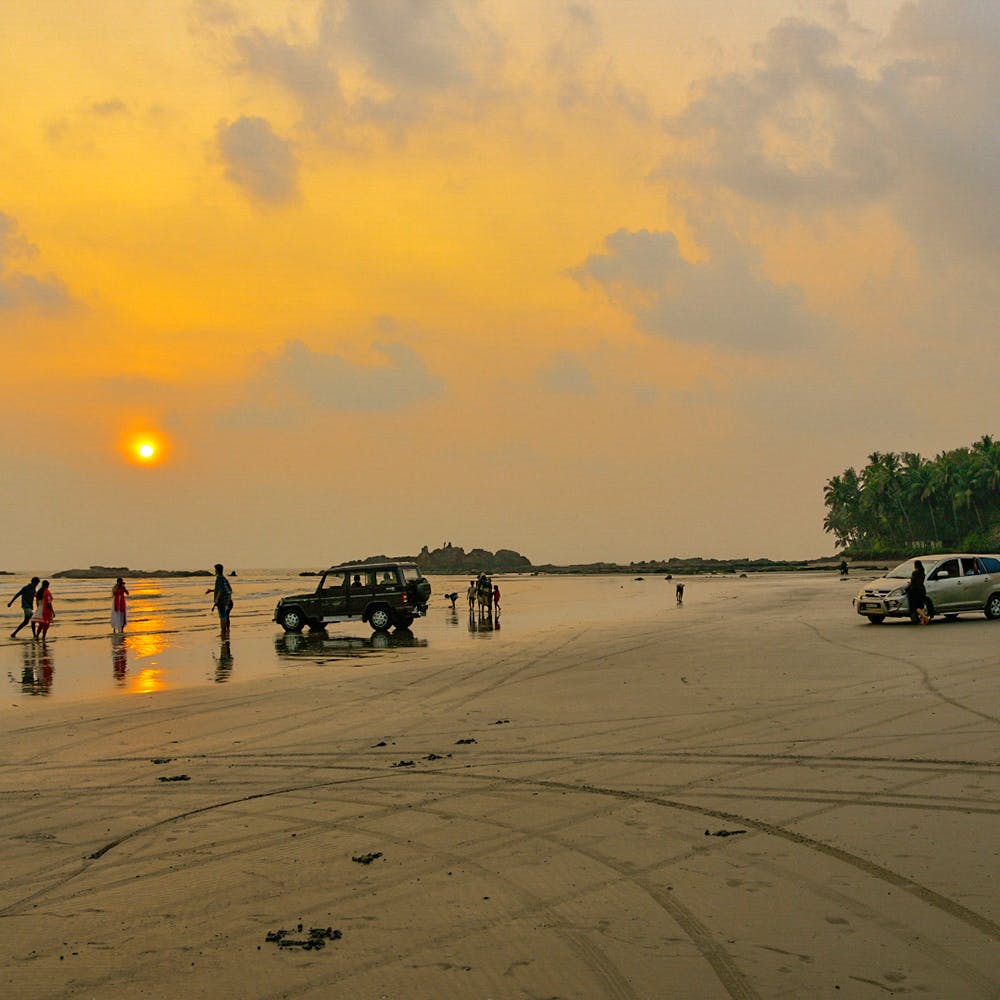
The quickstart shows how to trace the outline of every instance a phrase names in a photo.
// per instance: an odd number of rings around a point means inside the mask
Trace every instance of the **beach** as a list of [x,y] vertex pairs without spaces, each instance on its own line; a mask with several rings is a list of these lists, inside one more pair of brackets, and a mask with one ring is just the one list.
[[360,624],[323,639],[285,635],[268,618],[273,591],[293,581],[234,580],[236,611],[228,653],[204,610],[204,582],[160,587],[186,596],[151,630],[139,624],[120,677],[99,608],[49,643],[55,674],[50,697],[24,691],[17,672],[32,640],[4,644],[9,691],[0,710],[4,872],[0,879],[2,994],[12,997],[619,998],[775,998],[923,996],[958,1000],[1000,996],[997,820],[1000,813],[1000,625],[975,615],[921,629],[902,621],[871,627],[850,608],[856,584],[823,573],[688,580],[683,608],[664,579],[502,580],[501,630],[470,627],[461,602],[453,620],[441,597],[450,581],[435,581],[431,615],[413,626],[413,642],[380,648]]

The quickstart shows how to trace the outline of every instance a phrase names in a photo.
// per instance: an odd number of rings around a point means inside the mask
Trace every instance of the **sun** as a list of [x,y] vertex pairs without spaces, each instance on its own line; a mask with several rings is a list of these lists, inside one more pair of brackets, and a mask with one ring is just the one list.
[[161,432],[146,429],[127,434],[121,442],[122,451],[127,460],[135,464],[149,466],[157,465],[165,460],[167,456],[169,442]]

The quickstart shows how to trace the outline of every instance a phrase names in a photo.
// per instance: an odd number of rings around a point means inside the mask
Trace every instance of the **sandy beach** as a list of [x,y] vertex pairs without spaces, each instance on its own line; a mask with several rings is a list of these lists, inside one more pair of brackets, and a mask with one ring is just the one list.
[[[1000,801],[1000,626],[976,615],[922,629],[902,622],[870,627],[849,607],[855,581],[783,575],[691,583],[681,609],[666,582],[617,582],[623,600],[613,613],[585,614],[586,603],[548,620],[532,611],[527,590],[505,602],[502,633],[493,641],[431,642],[333,664],[309,661],[237,682],[65,701],[32,698],[5,710],[0,738],[3,865],[0,887],[2,994],[9,997],[626,998],[1000,997],[1000,902],[997,889]],[[281,636],[264,618],[242,636],[234,619],[233,649]]]

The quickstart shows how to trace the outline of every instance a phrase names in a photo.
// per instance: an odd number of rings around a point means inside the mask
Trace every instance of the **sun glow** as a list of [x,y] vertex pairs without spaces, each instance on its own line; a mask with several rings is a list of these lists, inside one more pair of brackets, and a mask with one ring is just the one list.
[[129,434],[123,443],[126,456],[132,462],[143,465],[154,465],[164,460],[166,448],[165,440],[157,433],[143,432]]

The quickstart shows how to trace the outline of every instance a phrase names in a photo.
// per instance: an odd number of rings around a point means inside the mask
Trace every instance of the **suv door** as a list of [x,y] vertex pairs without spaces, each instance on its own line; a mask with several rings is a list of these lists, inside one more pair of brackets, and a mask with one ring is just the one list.
[[330,621],[347,615],[347,586],[348,578],[346,573],[325,574],[318,589],[319,611],[320,616],[323,621]]
[[348,574],[350,581],[348,592],[347,609],[350,616],[360,618],[371,600],[374,589],[374,573],[370,570],[356,570]]
[[963,593],[964,602],[968,610],[980,610],[984,605],[986,600],[989,595],[990,579],[981,560],[974,556],[961,558]]
[[928,576],[925,584],[928,596],[936,613],[954,612],[961,608],[963,601],[963,590],[959,559],[948,559],[937,566]]

